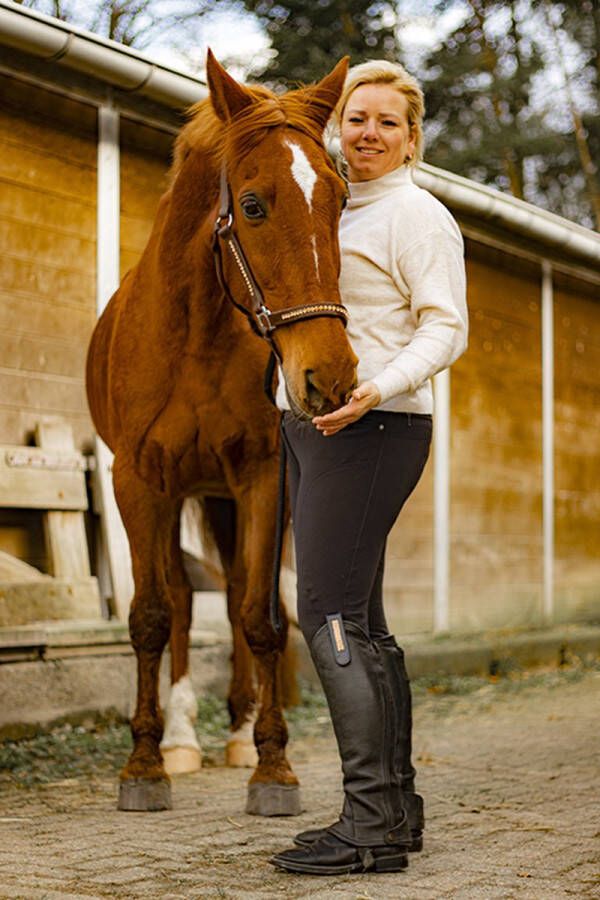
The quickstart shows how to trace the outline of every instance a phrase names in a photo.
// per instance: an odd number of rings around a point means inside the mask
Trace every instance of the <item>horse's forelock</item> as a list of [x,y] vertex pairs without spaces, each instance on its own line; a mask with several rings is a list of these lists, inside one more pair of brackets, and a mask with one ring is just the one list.
[[248,106],[232,120],[228,127],[226,137],[227,155],[231,154],[236,158],[240,158],[255,150],[270,129],[280,126],[287,126],[305,134],[317,143],[322,144],[322,130],[310,114],[310,106],[302,90],[280,96],[270,95]]
[[278,98],[273,95],[252,103],[234,117],[227,127],[225,137],[226,153],[236,158],[240,158],[253,151],[264,137],[267,131],[285,123],[286,119],[282,106]]
[[189,119],[177,138],[171,174],[173,179],[177,176],[190,150],[197,149],[204,152],[218,164],[224,155],[239,159],[247,155],[255,149],[271,129],[286,125],[305,134],[318,143],[322,143],[322,130],[310,113],[310,107],[320,103],[319,99],[308,95],[305,90],[292,91],[283,95],[276,95],[261,85],[249,89],[252,96],[252,102],[226,125],[215,114],[210,99],[203,100],[191,107],[188,113]]

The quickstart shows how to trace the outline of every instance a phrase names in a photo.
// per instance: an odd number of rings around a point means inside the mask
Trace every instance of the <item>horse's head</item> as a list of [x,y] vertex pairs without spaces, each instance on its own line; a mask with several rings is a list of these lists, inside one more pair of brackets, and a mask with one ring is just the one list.
[[[345,185],[336,172],[323,145],[322,133],[339,97],[348,65],[344,59],[320,83],[279,97],[261,88],[244,87],[231,78],[209,52],[207,71],[212,104],[217,115],[227,126],[223,161],[231,199],[232,230],[268,311],[278,320],[277,313],[285,309],[285,322],[269,335],[280,357],[291,407],[296,414],[309,417],[338,409],[356,384],[356,358],[346,337],[343,319],[335,314],[341,302],[338,286],[340,261],[337,233],[338,221],[346,193]],[[234,253],[222,253],[224,277],[236,302],[251,310],[252,298]],[[294,320],[293,308],[309,306],[316,317]]]

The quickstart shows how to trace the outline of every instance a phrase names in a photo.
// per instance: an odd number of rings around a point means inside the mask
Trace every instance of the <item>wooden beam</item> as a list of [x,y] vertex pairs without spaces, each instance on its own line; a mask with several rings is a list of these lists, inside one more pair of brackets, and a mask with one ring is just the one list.
[[86,510],[88,505],[84,479],[85,457],[72,451],[67,453],[48,451],[44,449],[11,445],[0,445],[0,506],[22,508],[64,510]]

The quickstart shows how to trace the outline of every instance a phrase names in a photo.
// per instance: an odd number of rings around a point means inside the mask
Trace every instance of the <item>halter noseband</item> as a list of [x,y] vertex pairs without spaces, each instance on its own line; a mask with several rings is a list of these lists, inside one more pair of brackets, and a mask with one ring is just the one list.
[[[335,303],[312,303],[294,307],[289,307],[273,312],[266,307],[262,293],[254,277],[238,240],[233,230],[233,211],[230,191],[227,179],[225,164],[222,164],[220,180],[219,212],[214,226],[213,247],[217,276],[222,289],[228,298],[247,318],[255,333],[269,342],[276,356],[280,360],[280,355],[272,338],[272,334],[276,328],[293,324],[297,321],[324,316],[341,318],[346,326],[348,319],[348,312],[343,305]],[[239,302],[232,295],[226,282],[223,269],[222,247],[226,247],[230,253],[240,272],[252,302],[251,311]]]

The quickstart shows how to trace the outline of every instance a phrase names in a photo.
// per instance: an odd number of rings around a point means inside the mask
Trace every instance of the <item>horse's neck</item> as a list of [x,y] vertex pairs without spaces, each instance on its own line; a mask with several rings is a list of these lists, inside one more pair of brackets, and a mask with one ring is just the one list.
[[154,252],[150,254],[151,263],[157,283],[162,286],[161,295],[155,294],[157,318],[161,328],[167,326],[170,330],[178,321],[188,334],[186,340],[199,344],[209,341],[215,327],[227,314],[216,272],[212,247],[213,224],[218,176],[207,167],[190,164],[184,165],[173,185],[162,213],[156,223]]

